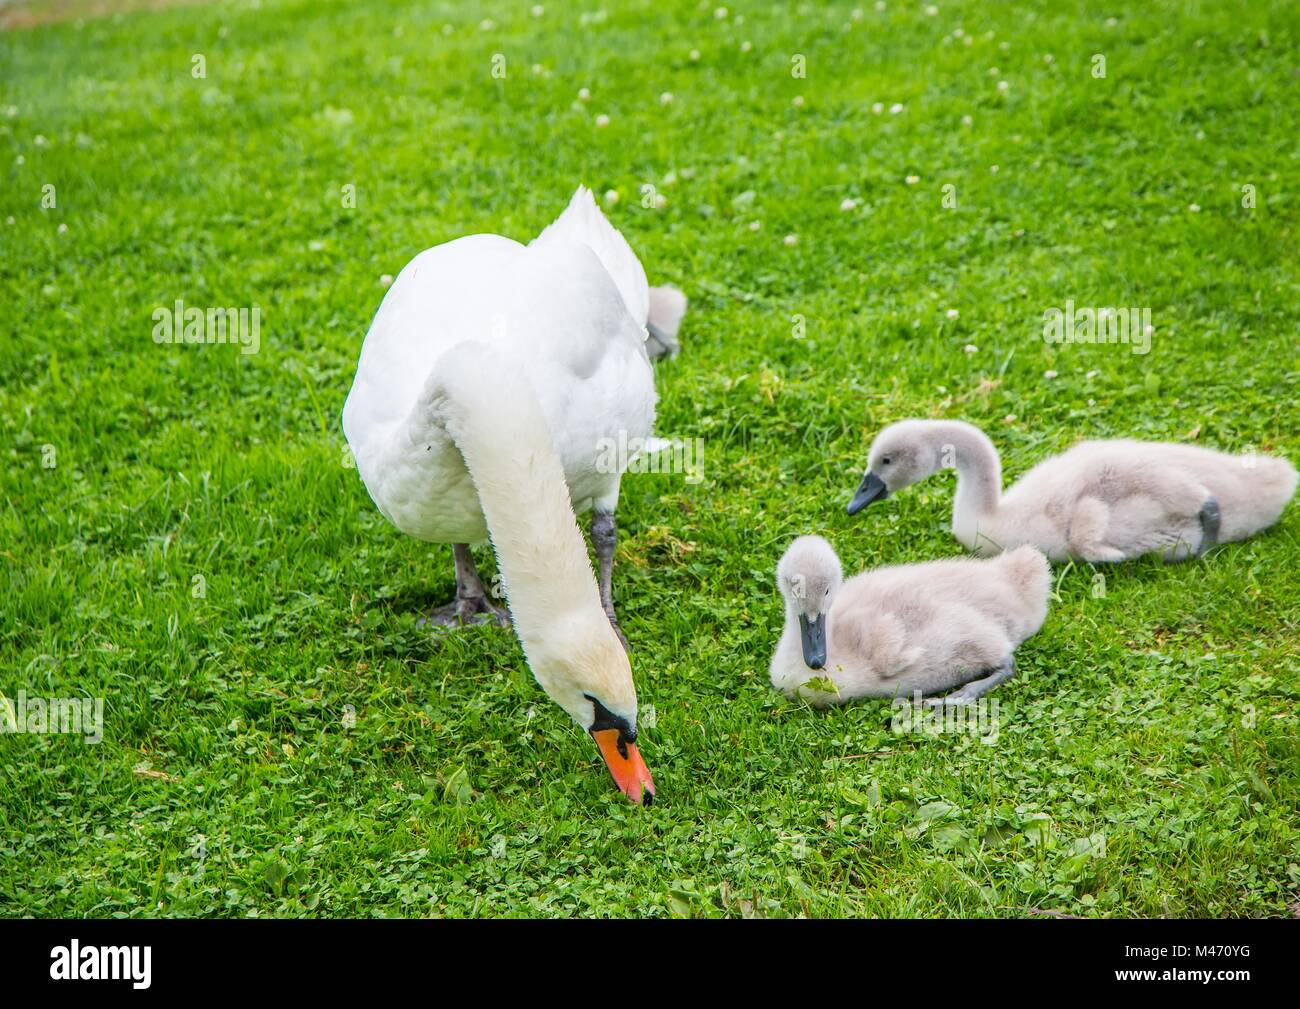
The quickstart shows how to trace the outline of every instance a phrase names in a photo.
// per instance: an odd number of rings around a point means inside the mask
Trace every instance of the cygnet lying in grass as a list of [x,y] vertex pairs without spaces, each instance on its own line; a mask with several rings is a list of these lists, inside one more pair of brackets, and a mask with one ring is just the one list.
[[802,696],[818,707],[862,698],[931,695],[958,688],[939,703],[966,703],[1014,676],[1013,650],[1041,627],[1046,615],[1051,571],[1043,555],[1028,545],[990,560],[962,558],[874,569],[843,582],[840,562],[831,545],[819,536],[802,536],[791,544],[777,567],[777,581],[785,601],[785,626],[769,669],[773,686],[790,696]]

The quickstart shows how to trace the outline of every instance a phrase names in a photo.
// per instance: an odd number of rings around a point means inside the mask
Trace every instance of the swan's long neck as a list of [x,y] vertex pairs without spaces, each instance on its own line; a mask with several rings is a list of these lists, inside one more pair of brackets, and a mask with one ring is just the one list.
[[565,477],[547,423],[532,387],[513,364],[483,345],[465,343],[444,354],[436,364],[425,397],[430,425],[444,428],[461,453],[475,485],[496,554],[514,624],[531,666],[541,680],[541,665],[573,646],[573,640],[586,633],[610,633],[583,539],[576,522]]
[[[958,475],[953,514],[953,529],[955,537],[968,548],[975,549],[982,538],[992,533],[1000,500],[1001,484],[1000,459],[990,440],[975,427],[961,423],[945,423],[936,433],[943,462],[954,464]],[[951,460],[942,457],[949,449],[952,454]]]

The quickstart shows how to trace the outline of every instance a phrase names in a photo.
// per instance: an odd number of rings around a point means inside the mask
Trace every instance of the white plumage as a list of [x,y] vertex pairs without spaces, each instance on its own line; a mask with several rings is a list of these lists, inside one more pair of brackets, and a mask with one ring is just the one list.
[[[410,436],[422,410],[421,394],[442,353],[467,340],[491,347],[527,376],[545,418],[577,511],[614,509],[621,473],[597,471],[601,438],[645,438],[651,433],[656,399],[653,374],[644,346],[648,292],[643,269],[619,233],[604,219],[586,188],[579,188],[567,210],[529,247],[497,235],[476,235],[455,240],[420,253],[400,273],[381,304],[363,346],[354,383],[343,411],[343,427],[362,479],[379,509],[404,533],[432,542],[473,543],[486,539],[488,532],[475,488],[454,445],[447,438],[419,441]],[[480,405],[486,411],[510,411],[511,403],[493,394]]]
[[[484,613],[505,617],[487,598],[468,545],[491,538],[514,624],[534,674],[547,693],[595,737],[618,784],[635,802],[648,801],[654,787],[636,749],[636,694],[609,593],[616,532],[613,520],[625,458],[608,450],[608,444],[635,444],[651,435],[656,396],[646,344],[650,295],[643,268],[621,235],[604,218],[587,189],[579,187],[565,212],[528,247],[497,235],[471,235],[422,252],[403,269],[383,300],[362,347],[357,373],[343,412],[343,426],[361,477],[379,510],[405,533],[422,540],[455,543],[457,599],[441,622],[458,623]],[[601,568],[598,587],[574,513],[595,510],[592,531]],[[681,315],[659,321],[675,331]]]

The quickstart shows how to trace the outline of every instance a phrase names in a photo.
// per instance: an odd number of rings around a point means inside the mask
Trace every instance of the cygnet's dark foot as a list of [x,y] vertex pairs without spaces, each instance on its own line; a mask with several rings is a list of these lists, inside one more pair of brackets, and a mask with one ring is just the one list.
[[1202,539],[1197,552],[1199,556],[1204,554],[1218,543],[1221,521],[1221,516],[1219,504],[1215,498],[1209,498],[1203,505],[1198,515],[1202,530]]

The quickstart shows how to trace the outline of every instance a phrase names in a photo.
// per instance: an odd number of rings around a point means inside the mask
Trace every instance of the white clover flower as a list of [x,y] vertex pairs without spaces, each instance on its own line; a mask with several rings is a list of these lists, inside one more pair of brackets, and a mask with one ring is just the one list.
[[973,344],[967,344],[964,348],[964,352],[969,355],[972,355],[978,352],[978,347]]
[[847,212],[856,208],[856,201],[852,198],[845,198],[840,205],[840,211]]
[[891,114],[896,115],[902,113],[906,107],[901,103],[896,103],[891,105],[889,110]]
[[609,125],[610,121],[610,117],[604,113],[597,115],[595,121],[595,125],[599,128],[603,128]]
[[1008,82],[1004,80],[1000,80],[997,85],[997,89],[999,92],[1006,93],[1009,89],[1010,86]]
[[611,206],[617,204],[620,198],[620,195],[617,190],[611,189],[606,191],[603,198],[606,205]]
[[385,288],[390,287],[394,280],[393,275],[389,274],[383,274],[379,279],[380,285]]
[[951,308],[946,311],[946,317],[951,320],[956,320],[959,316],[959,309]]
[[1188,210],[1193,213],[1200,213],[1201,208],[1197,203],[1192,203],[1188,205]]
[[883,113],[884,107],[883,103],[877,102],[871,106],[871,112],[874,114],[879,115]]
[[1054,370],[1048,369],[1043,374],[1044,379],[1052,380],[1058,377],[1058,373]]
[[919,176],[913,175],[907,175],[905,178],[905,183],[908,185],[915,185],[920,182]]
[[798,240],[796,235],[792,234],[787,234],[783,240],[784,244],[788,247],[792,247],[796,245]]
[[661,94],[659,99],[661,104],[665,106],[672,104],[674,100],[674,95],[670,92],[665,92]]
[[804,106],[804,99],[802,95],[796,95],[792,100],[792,105],[797,108]]
[[591,97],[591,91],[586,87],[579,88],[578,97],[580,101],[589,101]]
[[967,127],[971,127],[973,124],[973,118],[969,115],[962,115],[961,122],[962,126]]

